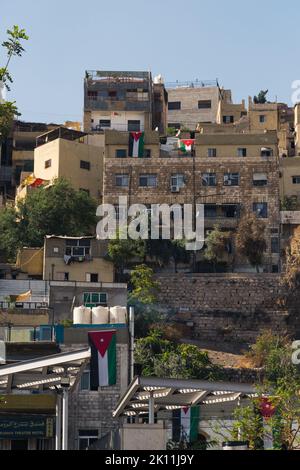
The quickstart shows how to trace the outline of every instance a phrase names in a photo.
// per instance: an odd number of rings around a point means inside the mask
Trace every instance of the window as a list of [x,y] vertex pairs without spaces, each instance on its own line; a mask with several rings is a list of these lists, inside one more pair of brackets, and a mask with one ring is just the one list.
[[261,151],[261,157],[269,157],[273,156],[273,149],[269,148],[262,148]]
[[198,103],[198,109],[211,109],[211,100],[199,100]]
[[88,368],[83,371],[80,382],[80,390],[83,391],[89,391],[90,389],[90,369]]
[[117,91],[115,90],[109,90],[108,93],[109,98],[116,99],[117,97]]
[[151,149],[144,149],[144,158],[151,158]]
[[279,238],[277,237],[271,237],[271,253],[274,254],[278,254],[279,252]]
[[58,247],[54,247],[53,249],[53,253],[59,253],[59,248]]
[[168,123],[168,128],[174,128],[178,130],[181,128],[181,124],[179,123]]
[[247,149],[245,148],[238,148],[238,157],[247,157]]
[[140,120],[128,120],[128,131],[131,132],[139,132],[140,130]]
[[226,124],[234,123],[234,116],[223,116],[223,123]]
[[91,241],[90,239],[69,239],[67,240],[66,241],[66,246],[65,253],[67,256],[78,257],[84,257],[90,255],[90,251]]
[[262,173],[254,173],[253,176],[253,186],[257,187],[262,186],[266,186],[268,183],[267,175]]
[[127,174],[116,174],[115,177],[115,183],[117,187],[128,187],[129,185],[129,175]]
[[98,93],[99,92],[95,91],[88,90],[88,93],[87,94],[89,99],[92,100],[97,100]]
[[279,273],[279,265],[272,265],[272,273]]
[[79,430],[79,434],[78,438],[79,444],[79,450],[87,450],[92,444],[98,440],[98,430]]
[[184,174],[175,174],[171,176],[171,187],[176,187],[181,188],[185,186],[185,179]]
[[215,148],[208,148],[208,154],[207,152],[208,157],[217,157],[217,149]]
[[268,218],[268,207],[267,203],[253,203],[253,212],[256,213],[257,217],[260,218]]
[[300,176],[293,176],[292,179],[293,184],[300,184]]
[[110,128],[111,126],[111,120],[101,119],[99,121],[100,128]]
[[221,206],[222,217],[229,218],[238,218],[240,214],[240,208],[238,205],[234,205],[230,204],[229,205],[225,205]]
[[181,102],[179,101],[175,102],[169,102],[168,105],[168,110],[180,110],[181,108]]
[[216,186],[216,173],[203,173],[202,176],[202,186]]
[[267,120],[265,115],[260,115],[259,118],[259,122],[261,123],[265,123],[266,121]]
[[81,160],[80,163],[80,168],[83,169],[88,170],[89,172],[90,168],[90,162]]
[[50,159],[45,161],[45,166],[44,164],[45,169],[50,168],[52,164],[52,160]]
[[86,307],[90,307],[92,308],[98,306],[107,306],[107,293],[103,293],[99,292],[101,293],[84,293],[83,296],[84,304]]
[[99,278],[98,273],[86,273],[86,282],[96,283],[100,282],[98,280]]
[[69,281],[69,273],[67,272],[58,272],[55,277],[56,277],[57,282],[58,281]]
[[139,186],[142,187],[156,187],[157,185],[157,176],[155,175],[140,175],[139,180]]
[[239,186],[239,173],[225,173],[224,176],[224,186]]
[[127,156],[127,149],[117,149],[115,153],[116,158],[126,158]]
[[217,209],[216,205],[212,205],[206,204],[204,208],[204,217],[209,218],[215,218],[217,215]]

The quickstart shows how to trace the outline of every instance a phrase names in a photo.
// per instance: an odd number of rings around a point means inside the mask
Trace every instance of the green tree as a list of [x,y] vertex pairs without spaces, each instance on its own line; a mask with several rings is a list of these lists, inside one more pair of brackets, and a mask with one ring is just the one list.
[[261,90],[258,95],[253,97],[254,104],[263,104],[267,103],[267,98],[268,90]]
[[[234,413],[235,423],[231,433],[233,439],[249,440],[252,450],[261,449],[263,438],[265,434],[273,438],[274,448],[291,450],[300,449],[300,372],[297,365],[293,365],[291,342],[288,337],[275,335],[271,332],[265,332],[260,335],[246,357],[251,359],[253,366],[262,367],[261,380],[256,382],[257,397],[252,398],[246,407],[238,407]],[[267,426],[262,427],[262,405],[267,400],[273,411],[267,421]]]
[[217,264],[223,260],[225,255],[229,253],[229,248],[231,240],[231,236],[230,232],[222,231],[217,224],[210,233],[206,239],[206,248],[204,252],[204,258],[208,261],[212,263],[214,267],[214,271],[216,272],[216,268]]
[[154,279],[154,274],[152,269],[146,265],[142,264],[137,266],[131,271],[130,280],[132,288],[130,295],[130,300],[136,300],[144,304],[153,304],[157,298],[156,294],[159,289],[159,282]]
[[137,340],[135,347],[135,362],[142,366],[142,375],[172,378],[208,379],[215,380],[222,378],[222,371],[217,367],[212,364],[206,352],[200,350],[197,346],[184,344],[179,344],[169,340],[165,339],[164,334],[163,326],[160,328],[155,328],[151,330],[148,336]]
[[120,238],[120,234],[118,232],[116,235],[116,239],[109,241],[108,248],[108,255],[109,259],[113,262],[115,267],[118,280],[122,280],[124,273],[125,268],[129,268],[133,262],[142,262],[145,256],[145,241],[141,239],[133,240],[129,238],[125,239]]
[[52,185],[46,188],[41,187],[29,193],[25,200],[20,201],[15,209],[7,208],[0,212],[0,247],[4,252],[9,260],[14,259],[17,249],[23,246],[37,247],[42,246],[46,235],[61,235],[76,236],[91,235],[94,233],[96,224],[96,211],[97,203],[85,191],[77,191],[73,189],[69,182],[63,179],[56,179]]
[[236,235],[235,244],[237,250],[241,255],[246,257],[252,266],[256,267],[257,272],[259,272],[259,267],[262,263],[264,254],[267,248],[267,244],[265,238],[265,231],[266,227],[264,222],[256,217],[255,213],[249,213],[244,216],[241,220],[238,227]]
[[[13,81],[12,77],[9,71],[9,66],[12,58],[16,56],[21,57],[24,51],[22,41],[29,40],[24,29],[20,29],[18,25],[14,25],[12,29],[7,29],[7,39],[2,43],[2,47],[6,50],[6,59],[4,65],[0,69],[0,88],[2,84],[8,90],[10,90],[10,85]],[[0,102],[0,141],[4,139],[8,134],[11,128],[13,121],[15,115],[19,115],[15,102],[5,101],[7,102]]]

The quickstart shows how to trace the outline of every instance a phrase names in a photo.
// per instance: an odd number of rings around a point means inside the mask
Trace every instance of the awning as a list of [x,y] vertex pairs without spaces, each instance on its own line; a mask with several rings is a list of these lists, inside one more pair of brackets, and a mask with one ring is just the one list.
[[254,386],[250,384],[235,383],[227,382],[212,382],[200,380],[188,380],[146,377],[136,377],[130,385],[127,391],[120,400],[113,412],[113,417],[128,416],[133,416],[148,413],[150,398],[152,397],[154,401],[154,408],[155,412],[162,410],[172,410],[199,405],[207,406],[230,402],[235,402],[241,398],[249,398],[257,395]]
[[49,356],[2,366],[0,366],[0,393],[5,394],[13,393],[15,391],[22,391],[26,390],[44,392],[56,391],[67,383],[71,389],[77,384],[86,365],[90,358],[90,348],[64,353],[56,354]]

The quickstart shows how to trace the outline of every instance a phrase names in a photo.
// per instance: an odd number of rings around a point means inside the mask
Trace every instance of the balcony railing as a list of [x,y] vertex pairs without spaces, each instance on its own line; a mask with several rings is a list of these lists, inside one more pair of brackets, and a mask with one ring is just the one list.
[[49,306],[47,302],[17,302],[1,301],[0,304],[0,310],[16,310],[14,309],[21,310],[44,310],[48,309]]

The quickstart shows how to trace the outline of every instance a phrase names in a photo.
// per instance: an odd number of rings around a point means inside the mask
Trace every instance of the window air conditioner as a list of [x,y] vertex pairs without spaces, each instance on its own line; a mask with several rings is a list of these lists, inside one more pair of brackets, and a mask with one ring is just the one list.
[[175,185],[171,186],[171,192],[174,193],[179,193],[180,191],[180,187],[178,185]]

